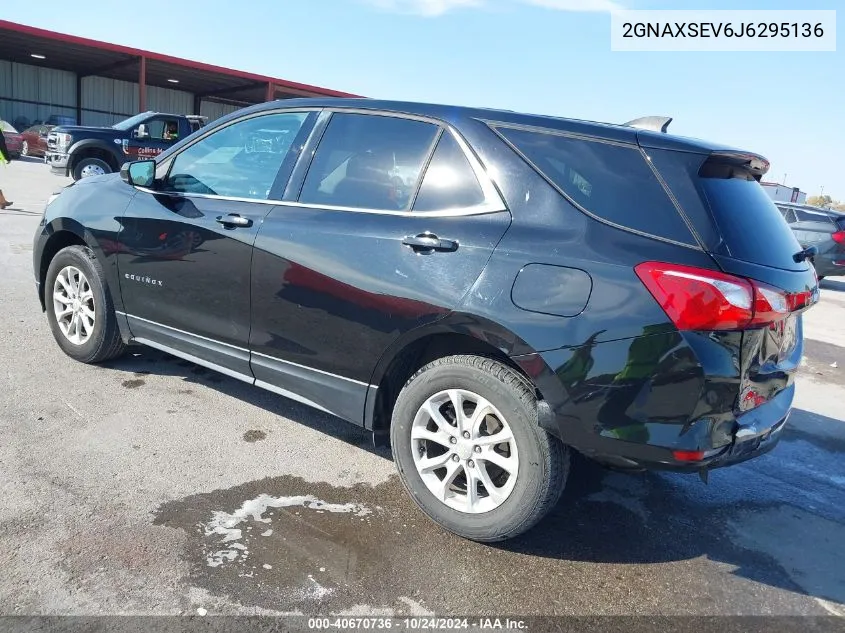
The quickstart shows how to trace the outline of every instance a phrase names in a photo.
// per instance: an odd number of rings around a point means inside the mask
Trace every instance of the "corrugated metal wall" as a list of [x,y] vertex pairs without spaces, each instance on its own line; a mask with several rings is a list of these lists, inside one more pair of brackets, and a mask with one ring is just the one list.
[[[76,74],[69,72],[0,60],[0,118],[13,124],[17,121],[28,124],[45,120],[52,115],[64,115],[76,118]],[[92,76],[81,79],[82,125],[109,126],[138,112],[139,84]],[[192,114],[194,103],[193,93],[172,89],[147,86],[147,110],[178,114]],[[236,110],[238,106],[202,100],[200,113],[211,121]]]
[[132,115],[137,112],[138,96],[138,84],[100,77],[93,76],[82,78],[82,125],[109,126]]
[[188,92],[151,86],[148,86],[146,98],[148,110],[173,114],[193,114],[193,94]]
[[30,124],[38,120],[45,120],[52,114],[75,116],[76,88],[76,78],[75,73],[0,60],[0,118],[13,123],[25,119]]
[[239,106],[203,100],[201,101],[200,115],[208,117],[209,122],[242,108]]

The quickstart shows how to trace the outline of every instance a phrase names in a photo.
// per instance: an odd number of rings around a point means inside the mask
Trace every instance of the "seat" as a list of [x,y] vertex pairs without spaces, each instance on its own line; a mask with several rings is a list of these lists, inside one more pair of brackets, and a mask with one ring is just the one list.
[[390,172],[393,165],[392,152],[377,152],[369,151],[350,158],[347,164],[346,175],[337,185],[332,196],[334,204],[341,206],[351,206],[377,209],[398,210],[398,203],[394,185],[391,179]]

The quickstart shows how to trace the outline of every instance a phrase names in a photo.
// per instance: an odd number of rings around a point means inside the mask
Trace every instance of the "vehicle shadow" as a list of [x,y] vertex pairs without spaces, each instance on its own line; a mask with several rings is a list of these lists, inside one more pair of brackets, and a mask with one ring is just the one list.
[[578,455],[574,460],[569,482],[559,504],[541,524],[521,537],[497,546],[506,551],[562,560],[612,564],[654,564],[683,561],[695,566],[695,559],[704,558],[733,566],[733,575],[813,597],[845,604],[845,566],[841,565],[841,546],[845,538],[845,421],[795,409],[780,445],[771,453],[751,461],[711,472],[708,486],[695,475],[655,472],[633,474],[614,472]]
[[184,382],[205,386],[242,401],[326,434],[390,460],[390,451],[388,447],[374,445],[372,434],[363,428],[306,406],[295,401],[223,375],[190,362],[150,348],[142,347],[131,347],[129,352],[121,358],[104,363],[100,367],[134,373],[138,377],[151,374],[181,378]]
[[826,278],[819,283],[820,288],[834,291],[845,292],[845,278],[835,279]]
[[[845,604],[845,569],[841,564],[841,544],[845,539],[845,421],[795,409],[781,443],[772,453],[736,466],[712,471],[707,486],[695,475],[655,472],[631,474],[612,471],[576,454],[562,500],[542,522],[521,537],[499,544],[485,545],[456,540],[453,546],[473,551],[493,548],[515,564],[522,555],[564,562],[613,565],[679,564],[678,574],[714,573],[712,565],[703,569],[701,559],[730,566],[734,576],[799,594]],[[142,376],[149,374],[175,376],[188,383],[203,385],[387,459],[391,459],[388,447],[374,447],[369,432],[292,401],[155,350],[133,347],[131,353],[104,366]],[[380,503],[396,506],[390,512],[418,513],[394,481],[388,484]],[[435,524],[423,523],[417,536],[421,543],[443,538]],[[377,544],[360,534],[358,548],[368,551]],[[377,529],[371,539],[379,540]],[[394,534],[392,526],[384,532]]]

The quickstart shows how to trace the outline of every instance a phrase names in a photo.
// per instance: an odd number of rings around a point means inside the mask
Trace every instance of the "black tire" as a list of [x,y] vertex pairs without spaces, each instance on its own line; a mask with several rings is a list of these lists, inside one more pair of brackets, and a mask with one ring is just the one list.
[[[412,498],[426,515],[445,529],[467,539],[484,542],[494,542],[512,538],[528,530],[543,518],[557,503],[566,483],[569,470],[569,452],[567,447],[539,426],[535,391],[518,372],[496,360],[475,356],[461,355],[438,359],[423,367],[410,378],[398,396],[392,415],[391,434],[392,453],[402,482]],[[489,511],[475,514],[460,511],[447,505],[432,493],[421,478],[414,461],[411,429],[416,413],[429,398],[446,389],[462,389],[473,392],[486,399],[505,417],[515,440],[520,461],[513,490],[502,504]]]
[[110,165],[106,162],[98,158],[88,157],[80,160],[76,163],[73,169],[72,176],[73,180],[77,181],[83,178],[83,170],[87,167],[98,167],[103,170],[104,174],[109,174],[113,171]]
[[[89,247],[74,245],[60,250],[51,262],[46,275],[44,291],[46,300],[48,322],[58,345],[71,358],[84,363],[98,363],[118,357],[124,353],[126,347],[121,337],[112,298],[106,284],[102,266]],[[75,344],[66,337],[59,326],[52,299],[57,276],[66,266],[74,266],[86,276],[93,296],[95,318],[93,330],[88,340],[81,344]]]

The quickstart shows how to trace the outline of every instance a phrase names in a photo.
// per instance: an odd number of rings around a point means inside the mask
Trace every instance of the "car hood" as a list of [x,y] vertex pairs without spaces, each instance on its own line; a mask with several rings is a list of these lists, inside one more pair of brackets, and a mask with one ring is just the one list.
[[125,135],[126,133],[111,127],[77,126],[58,126],[50,130],[50,133],[65,133],[73,135],[78,135],[83,134],[91,136],[115,138],[116,137]]

